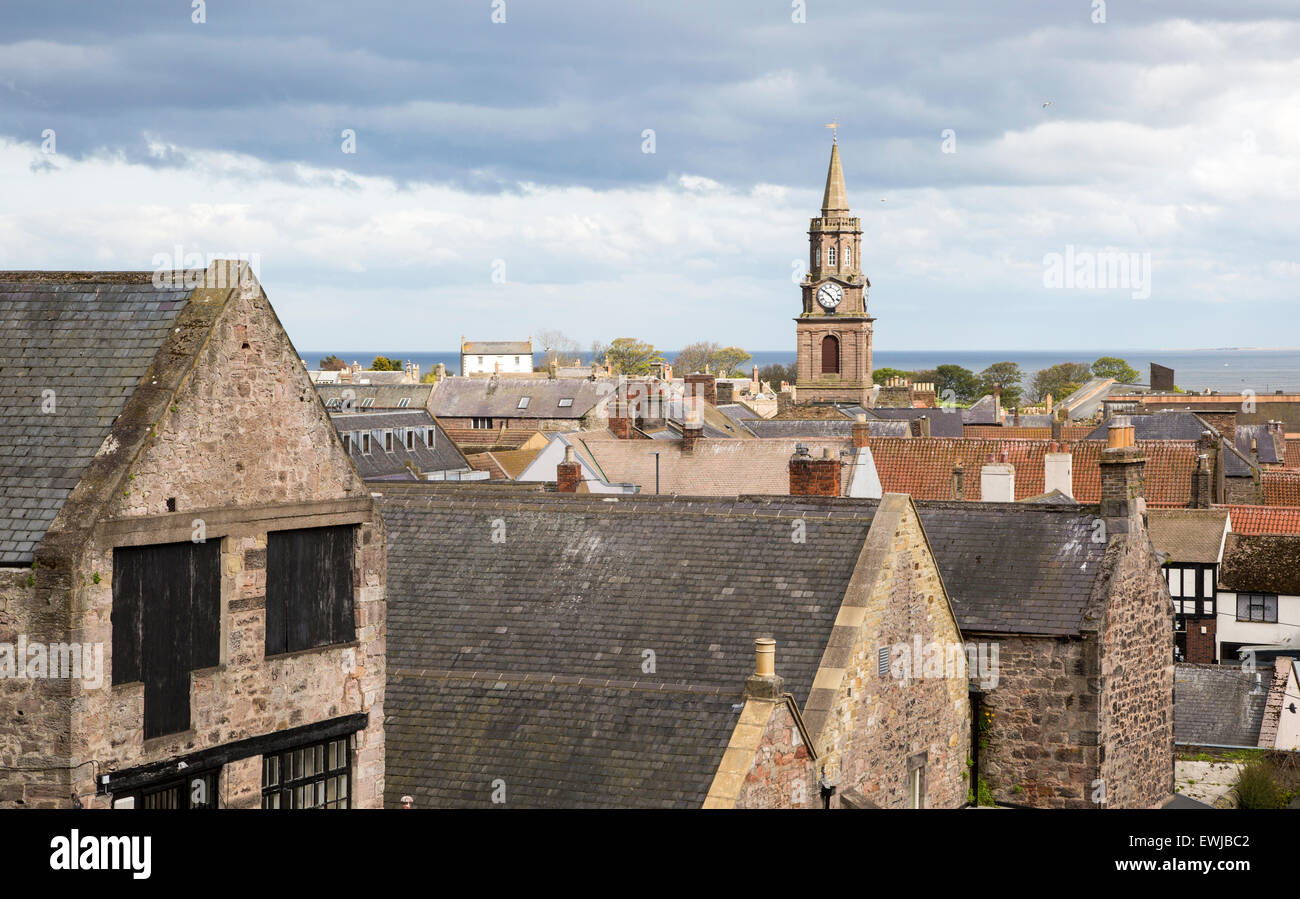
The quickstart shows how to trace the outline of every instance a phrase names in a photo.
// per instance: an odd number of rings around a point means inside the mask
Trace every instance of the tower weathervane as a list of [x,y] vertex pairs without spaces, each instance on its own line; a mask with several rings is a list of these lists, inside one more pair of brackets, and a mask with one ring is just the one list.
[[826,124],[825,127],[832,129],[833,133],[833,143],[837,143],[837,137],[838,121],[836,120],[831,123]]

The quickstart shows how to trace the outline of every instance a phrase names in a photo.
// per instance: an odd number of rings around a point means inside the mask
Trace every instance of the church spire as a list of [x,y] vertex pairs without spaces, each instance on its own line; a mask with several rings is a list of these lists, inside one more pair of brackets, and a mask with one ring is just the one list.
[[837,141],[833,143],[822,207],[822,213],[823,217],[835,214],[847,215],[849,209]]

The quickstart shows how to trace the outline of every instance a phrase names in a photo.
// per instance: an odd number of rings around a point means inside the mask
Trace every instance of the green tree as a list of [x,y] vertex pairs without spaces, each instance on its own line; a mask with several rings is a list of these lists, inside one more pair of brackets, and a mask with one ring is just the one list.
[[740,377],[746,374],[741,367],[753,357],[741,348],[732,346],[720,348],[711,360],[712,369],[721,377]]
[[912,374],[911,372],[889,367],[875,369],[873,372],[873,379],[874,383],[882,385],[894,378],[899,378],[910,379]]
[[337,355],[331,354],[320,360],[319,365],[319,369],[323,371],[340,371],[347,368],[347,363]]
[[961,404],[969,404],[978,398],[980,383],[975,374],[969,370],[954,364],[944,364],[937,367],[934,374],[934,381],[937,397],[943,402],[948,391],[952,391],[952,397],[955,402]]
[[1001,384],[1001,404],[1003,408],[1017,407],[1021,404],[1022,394],[1022,384],[1024,375],[1018,364],[1008,361],[994,363],[979,373],[979,385],[978,392],[982,395],[991,395],[995,384]]
[[421,379],[421,383],[436,383],[438,380],[436,369],[422,374]]
[[400,359],[395,359],[384,356],[376,356],[370,366],[370,370],[375,371],[401,371],[403,367]]
[[1137,383],[1140,374],[1134,369],[1123,358],[1105,356],[1097,359],[1091,366],[1091,374],[1096,377],[1103,378],[1113,378],[1120,383],[1127,384]]
[[1057,400],[1061,399],[1071,394],[1089,378],[1091,373],[1090,367],[1084,363],[1065,362],[1036,372],[1030,386],[1031,399],[1036,402],[1043,402],[1049,393]]
[[608,358],[615,373],[632,376],[649,374],[654,365],[663,363],[664,359],[652,344],[642,342],[634,338],[616,338],[607,347],[594,343],[593,348],[603,350],[597,361]]

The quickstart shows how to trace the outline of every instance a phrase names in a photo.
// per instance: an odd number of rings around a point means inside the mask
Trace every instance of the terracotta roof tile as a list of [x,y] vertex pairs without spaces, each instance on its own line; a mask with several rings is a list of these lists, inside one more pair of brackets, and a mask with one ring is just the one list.
[[1231,505],[1222,507],[1230,512],[1232,533],[1244,535],[1275,534],[1293,534],[1300,535],[1300,506],[1276,506]]
[[1264,505],[1291,506],[1300,506],[1300,471],[1274,470],[1261,472],[1261,484],[1263,501]]
[[[885,492],[907,492],[917,499],[951,499],[952,467],[960,460],[965,470],[965,497],[968,501],[981,499],[980,470],[990,453],[997,459],[1004,450],[1016,469],[1016,500],[1037,496],[1045,492],[1044,457],[1052,441],[1018,439],[892,438],[884,437],[871,439],[872,454]],[[1146,455],[1146,496],[1151,501],[1185,506],[1190,503],[1191,484],[1196,455],[1195,441],[1138,441]],[[1085,440],[1063,443],[1074,455],[1073,497],[1082,504],[1100,501],[1100,455],[1105,445],[1104,441]]]

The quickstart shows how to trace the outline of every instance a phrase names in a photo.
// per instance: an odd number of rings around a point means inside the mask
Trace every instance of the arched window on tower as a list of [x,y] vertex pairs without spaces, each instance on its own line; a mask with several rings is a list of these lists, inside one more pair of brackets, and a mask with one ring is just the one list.
[[839,374],[839,341],[834,335],[828,335],[823,338],[821,348],[821,374]]
[[852,262],[852,252],[851,247],[844,247],[843,260],[845,266],[851,266]]
[[814,267],[820,267],[821,263],[821,256],[820,247],[816,247],[814,251]]
[[832,267],[836,266],[836,247],[828,247],[828,265]]

